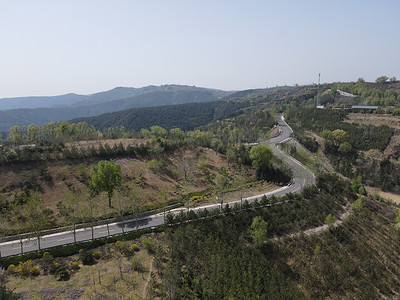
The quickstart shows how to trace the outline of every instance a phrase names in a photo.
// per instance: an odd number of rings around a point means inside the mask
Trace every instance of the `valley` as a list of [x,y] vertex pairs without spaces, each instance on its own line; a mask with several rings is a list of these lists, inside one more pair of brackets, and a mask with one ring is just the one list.
[[[216,102],[178,105],[131,112],[124,111],[68,122],[49,123],[28,132],[14,129],[0,151],[2,220],[0,229],[4,243],[0,243],[3,285],[25,299],[76,299],[121,297],[152,299],[221,299],[225,297],[244,299],[277,296],[293,299],[338,298],[387,298],[399,296],[398,252],[399,213],[396,171],[383,173],[397,168],[397,113],[359,113],[336,109],[313,109],[311,104],[316,95],[314,87],[282,88],[238,92]],[[94,187],[94,169],[105,161],[119,168],[121,175],[121,183],[110,192]],[[323,95],[330,95],[330,106],[341,105],[347,99],[329,92],[333,85],[323,86]],[[152,115],[167,112],[165,122],[155,123]],[[182,115],[183,129],[175,126],[177,115]],[[198,111],[197,119],[192,118],[186,106]],[[141,121],[135,125],[136,115],[141,114]],[[345,86],[340,89],[358,94]],[[33,232],[16,238],[12,235]],[[29,253],[19,256],[22,250]]]

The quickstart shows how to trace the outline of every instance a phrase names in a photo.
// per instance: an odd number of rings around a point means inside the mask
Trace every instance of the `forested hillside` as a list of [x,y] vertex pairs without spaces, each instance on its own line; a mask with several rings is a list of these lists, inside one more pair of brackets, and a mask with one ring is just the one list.
[[394,153],[391,157],[374,158],[373,153],[383,153],[387,148],[394,133],[394,129],[385,125],[377,126],[345,122],[347,112],[343,110],[299,109],[288,110],[287,117],[288,122],[295,130],[298,140],[305,144],[310,150],[316,152],[318,145],[315,140],[309,137],[309,132],[315,133],[322,138],[321,147],[335,169],[344,175],[355,180],[361,181],[369,185],[378,187],[384,190],[399,193],[400,191],[400,178],[399,173],[400,169],[396,160],[398,155]]
[[[80,245],[51,249],[48,254],[32,254],[34,261],[17,258],[2,261],[7,268],[0,276],[8,288],[15,289],[25,298],[46,297],[56,289],[59,295],[86,298],[137,295],[146,299],[312,299],[359,298],[372,299],[396,297],[400,296],[399,231],[400,221],[398,207],[377,197],[368,196],[362,183],[371,183],[397,189],[395,162],[380,162],[369,175],[363,171],[370,166],[363,155],[372,149],[383,152],[391,140],[393,129],[389,127],[346,123],[347,111],[298,108],[315,102],[317,87],[310,86],[241,91],[222,101],[131,109],[78,120],[74,123],[64,121],[41,126],[11,127],[8,133],[8,141],[0,148],[1,182],[0,191],[1,219],[0,234],[4,235],[87,222],[113,217],[119,218],[151,209],[162,209],[166,204],[183,203],[188,207],[215,202],[217,196],[225,202],[239,199],[263,189],[277,188],[290,180],[290,171],[277,158],[271,158],[263,169],[252,149],[266,149],[265,144],[251,148],[245,144],[265,139],[279,131],[275,126],[279,110],[286,110],[286,119],[295,131],[296,138],[313,152],[322,151],[339,171],[352,178],[351,183],[331,174],[319,174],[315,186],[306,188],[299,194],[289,194],[281,198],[263,198],[258,201],[210,211],[189,212],[166,216],[170,227],[158,229],[164,233],[128,241],[126,236],[93,242],[97,249],[86,248],[78,253]],[[93,189],[93,168],[100,160],[121,166],[123,183],[108,199],[105,192]],[[88,285],[84,278],[93,278],[94,285]],[[5,264],[14,260],[18,263],[14,266]]]
[[175,128],[180,128],[183,130],[191,130],[217,119],[229,117],[239,114],[241,109],[252,105],[248,102],[239,102],[213,101],[215,102],[198,103],[194,103],[156,107],[139,108],[110,113],[94,117],[75,119],[71,122],[85,122],[101,130],[108,127],[123,126],[127,129],[138,131],[143,128],[149,128],[154,125],[158,125],[167,129]]
[[[139,89],[131,88],[116,88],[109,91],[86,96],[70,94],[70,95],[51,97],[35,97],[8,99],[0,99],[0,130],[5,130],[14,125],[23,126],[27,126],[33,123],[39,125],[46,123],[72,119],[79,117],[87,117],[137,107],[149,107],[201,102],[216,101],[231,93],[218,90],[209,89],[186,86],[170,85],[165,85],[159,87],[151,86]],[[1,108],[9,110],[1,111]]]
[[[318,189],[314,187],[306,190],[299,196],[287,197],[291,202],[285,204],[253,210],[231,212],[227,211],[225,215],[212,219],[201,219],[172,228],[166,240],[168,246],[167,261],[162,271],[161,295],[175,299],[232,299],[299,299],[342,298],[375,299],[394,296],[400,294],[400,265],[398,259],[400,246],[398,235],[394,227],[394,210],[370,198],[358,198],[347,183],[334,176],[324,176],[317,180]],[[353,211],[338,228],[331,226],[328,230],[308,236],[299,234],[290,237],[290,233],[300,233],[305,229],[323,224],[328,213],[339,216],[343,205],[347,200],[352,203]]]

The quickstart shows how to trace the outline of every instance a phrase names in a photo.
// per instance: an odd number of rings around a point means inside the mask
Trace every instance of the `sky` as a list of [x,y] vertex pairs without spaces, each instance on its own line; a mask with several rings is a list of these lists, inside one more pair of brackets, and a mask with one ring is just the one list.
[[69,93],[88,94],[108,90],[118,86],[141,87],[149,85],[180,84],[229,90],[239,90],[287,85],[316,83],[321,72],[321,82],[354,81],[361,77],[368,81],[373,81],[381,75],[400,78],[400,0],[370,0],[298,0],[264,1],[208,0],[148,0],[144,1],[128,0],[0,0],[0,98],[9,97],[56,95]]

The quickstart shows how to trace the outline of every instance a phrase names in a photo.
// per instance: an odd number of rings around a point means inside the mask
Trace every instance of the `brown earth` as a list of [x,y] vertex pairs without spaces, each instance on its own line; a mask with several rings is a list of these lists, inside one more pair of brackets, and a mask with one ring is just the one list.
[[373,187],[366,187],[367,190],[369,194],[376,195],[376,194],[387,200],[391,201],[397,204],[400,204],[400,195],[383,191],[377,188]]
[[[164,162],[165,166],[161,167],[150,168],[149,161],[141,159],[125,158],[115,160],[120,163],[124,181],[124,186],[128,187],[136,183],[136,192],[144,205],[164,201],[159,191],[168,191],[168,199],[178,198],[185,193],[203,190],[218,183],[219,170],[222,166],[227,169],[231,183],[238,180],[243,181],[242,175],[238,174],[238,166],[234,164],[229,164],[224,156],[210,149],[204,148],[199,148],[192,150],[178,150],[173,155],[158,159]],[[82,160],[77,162],[60,161],[17,164],[0,169],[0,191],[4,200],[12,200],[22,195],[23,191],[27,190],[31,192],[38,191],[43,200],[44,206],[49,206],[54,213],[56,223],[64,221],[61,204],[65,204],[72,188],[78,191],[79,199],[83,214],[88,205],[86,198],[88,183],[90,179],[91,165],[96,164],[97,161]],[[113,201],[113,208],[108,208],[108,199],[105,192],[94,198],[96,205],[94,215],[99,216],[118,211],[119,205],[118,199],[127,199],[126,196],[121,195],[116,192]],[[255,173],[253,168],[246,168],[246,176],[254,178]],[[2,227],[6,226],[6,221],[2,220]],[[125,143],[132,143],[131,139]],[[88,142],[85,146],[91,147]],[[120,143],[116,139],[114,143]],[[187,175],[185,180],[185,171]]]

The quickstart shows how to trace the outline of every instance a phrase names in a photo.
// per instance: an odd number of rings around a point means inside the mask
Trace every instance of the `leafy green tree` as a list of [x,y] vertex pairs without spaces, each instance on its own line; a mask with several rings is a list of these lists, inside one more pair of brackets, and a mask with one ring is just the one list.
[[183,140],[185,134],[183,130],[182,132],[182,129],[178,128],[172,128],[170,131],[170,135],[175,139],[179,140]]
[[376,83],[378,83],[382,84],[386,82],[389,78],[386,76],[381,76],[376,79]]
[[271,150],[265,145],[258,145],[253,147],[252,147],[250,151],[250,158],[252,161],[253,166],[258,168],[261,170],[266,170],[271,165],[272,157],[273,159],[273,154]]
[[155,138],[166,138],[167,134],[167,132],[163,127],[159,126],[153,126],[149,129],[151,130],[151,135]]
[[122,181],[123,179],[120,166],[119,164],[112,161],[107,161],[103,160],[99,161],[97,165],[93,165],[91,171],[92,185],[95,190],[99,192],[107,192],[109,201],[109,207],[112,207],[112,203],[111,200],[113,193],[116,189],[122,185]]
[[395,77],[391,77],[389,80],[392,82],[396,82],[397,78]]
[[27,131],[29,142],[33,143],[37,143],[38,139],[38,134],[39,130],[37,125],[35,124],[30,124],[27,129]]
[[150,138],[150,131],[146,129],[142,128],[140,131],[140,135],[141,137],[146,139],[149,138]]
[[336,221],[336,217],[334,215],[330,214],[326,217],[325,223],[329,226],[333,225]]
[[14,143],[14,144],[18,144],[22,143],[21,128],[17,125],[13,125],[9,130],[8,136],[8,140]]
[[37,191],[31,196],[27,197],[26,202],[26,222],[29,227],[35,234],[37,239],[38,245],[39,250],[41,250],[40,238],[41,230],[44,229],[48,221],[46,217],[43,213],[43,201]]
[[348,136],[346,132],[347,131],[345,131],[341,129],[337,129],[332,132],[333,139],[335,143],[337,146],[343,143],[347,140]]
[[250,235],[254,242],[257,247],[262,247],[263,243],[267,238],[268,228],[268,223],[260,216],[256,216],[255,218],[254,216],[250,229]]
[[358,199],[351,204],[351,209],[355,211],[360,211],[363,207],[363,203],[361,198]]
[[339,145],[338,151],[344,154],[350,153],[352,151],[352,147],[350,143],[346,142],[344,142]]

